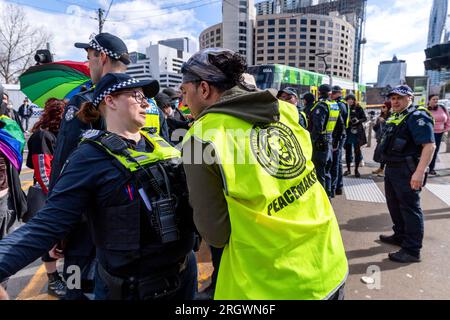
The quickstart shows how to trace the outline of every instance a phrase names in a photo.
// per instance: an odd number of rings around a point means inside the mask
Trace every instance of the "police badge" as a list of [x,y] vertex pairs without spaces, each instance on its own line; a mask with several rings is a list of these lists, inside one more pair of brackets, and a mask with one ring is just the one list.
[[68,122],[74,119],[75,115],[75,114],[77,111],[77,109],[73,106],[69,106],[65,116],[65,120]]

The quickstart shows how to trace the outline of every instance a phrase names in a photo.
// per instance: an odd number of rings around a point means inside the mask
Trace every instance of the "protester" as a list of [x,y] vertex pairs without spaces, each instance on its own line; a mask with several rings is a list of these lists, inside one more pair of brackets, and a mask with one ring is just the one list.
[[392,106],[390,101],[385,101],[381,109],[381,113],[377,119],[373,129],[374,130],[377,143],[374,154],[374,162],[380,163],[380,167],[372,172],[372,174],[375,174],[381,177],[384,176],[384,172],[385,164],[381,157],[381,151],[379,146],[384,129],[386,125],[386,121],[390,118],[391,114],[391,110]]
[[[27,167],[34,170],[34,179],[40,186],[44,194],[48,196],[48,190],[51,167],[51,161],[52,161],[58,133],[65,106],[66,106],[63,100],[52,98],[46,102],[41,116],[31,130],[32,134],[28,141],[28,150]],[[47,293],[62,299],[66,292],[66,286],[65,282],[61,277],[58,272],[56,264],[57,259],[52,258],[47,252],[42,258],[45,266],[48,279]],[[56,248],[53,249],[56,256]]]
[[346,155],[347,171],[342,175],[347,176],[351,174],[351,164],[354,159],[355,169],[355,177],[358,178],[361,176],[359,170],[360,165],[363,159],[361,147],[367,144],[367,139],[363,125],[367,120],[364,110],[359,104],[353,94],[349,94],[345,99],[350,107],[350,124],[347,130],[347,136],[345,145]]
[[[28,132],[29,126],[29,121],[32,116],[33,112],[33,109],[29,102],[29,98],[25,98],[22,105],[19,107],[18,112],[22,125],[26,132]],[[25,122],[25,126],[24,124]]]
[[10,102],[8,93],[5,89],[3,95],[3,99],[4,105],[3,103],[1,108],[0,106],[0,115],[5,115],[7,116],[16,122],[20,128],[23,133],[24,131],[20,118],[19,114],[18,112],[14,110],[12,103]]
[[258,91],[245,83],[242,76],[247,67],[243,56],[226,49],[216,48],[203,50],[195,54],[182,66],[183,82],[181,87],[184,103],[189,105],[195,120],[183,142],[183,157],[196,227],[206,242],[215,248],[224,248],[221,258],[214,298],[219,300],[238,299],[335,299],[342,298],[348,267],[337,221],[327,195],[317,179],[311,158],[312,148],[309,133],[298,124],[298,114],[295,106],[280,100],[270,90]]
[[290,103],[297,107],[299,115],[299,123],[303,128],[307,129],[308,126],[308,122],[307,117],[303,109],[299,104],[299,100],[297,91],[293,88],[289,87],[286,87],[278,92],[277,97],[277,98],[289,103]]
[[439,105],[439,95],[430,95],[429,98],[428,109],[431,113],[434,119],[434,133],[436,148],[434,155],[429,167],[429,175],[437,175],[435,168],[437,157],[439,153],[442,139],[444,134],[450,130],[450,116],[448,111],[446,107]]

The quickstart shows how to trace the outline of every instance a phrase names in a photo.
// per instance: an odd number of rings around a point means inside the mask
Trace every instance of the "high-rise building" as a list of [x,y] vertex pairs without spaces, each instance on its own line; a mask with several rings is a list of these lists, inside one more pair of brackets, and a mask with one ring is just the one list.
[[430,16],[428,37],[427,48],[431,47],[442,42],[444,30],[446,26],[446,22],[448,9],[448,0],[433,0],[433,3]]
[[[303,15],[282,14],[274,15],[263,15],[257,16],[255,31],[255,52],[256,64],[282,64],[321,73],[352,80],[353,74],[353,53],[355,28],[342,16],[335,12],[328,15],[307,14]],[[323,56],[324,60],[319,56]]]
[[146,50],[146,54],[134,52],[130,54],[132,58],[132,62],[128,67],[127,73],[135,78],[142,80],[158,80],[161,87],[178,87],[182,82],[181,66],[185,62],[192,56],[192,54],[159,43],[157,44],[151,44]]
[[174,48],[180,51],[183,51],[189,53],[194,53],[195,51],[195,47],[194,49],[192,43],[188,37],[183,37],[181,38],[177,38],[162,40],[158,41],[159,44]]
[[200,49],[210,48],[217,47],[215,48],[223,47],[223,36],[222,38],[223,30],[223,26],[222,22],[212,26],[206,29],[200,34],[199,39]]
[[407,65],[405,60],[399,60],[395,55],[392,60],[380,62],[378,69],[378,76],[377,87],[382,88],[389,86],[394,87],[401,84],[404,84],[406,80]]
[[[433,4],[431,10],[429,22],[429,30],[428,35],[427,48],[429,48],[442,43],[448,41],[448,36],[445,31],[446,31],[446,25],[448,14],[448,0],[433,0]],[[427,75],[429,76],[431,86],[438,86],[442,83],[450,80],[450,72],[440,71],[427,71]]]
[[246,56],[248,64],[253,64],[253,30],[256,14],[256,10],[254,4],[254,0],[224,0],[222,3],[223,20],[222,25],[223,30],[222,35],[223,39],[222,41],[223,47],[239,53]]

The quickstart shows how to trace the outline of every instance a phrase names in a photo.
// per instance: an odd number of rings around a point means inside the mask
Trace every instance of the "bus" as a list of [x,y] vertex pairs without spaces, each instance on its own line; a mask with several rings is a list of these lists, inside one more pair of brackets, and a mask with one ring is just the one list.
[[301,95],[307,92],[312,92],[318,99],[318,87],[323,84],[330,84],[330,79],[332,86],[339,85],[343,90],[343,95],[344,97],[349,94],[354,94],[361,105],[361,106],[366,107],[366,86],[361,84],[340,78],[334,77],[331,78],[327,75],[322,74],[284,65],[276,64],[264,64],[266,65],[249,66],[247,72],[254,76],[258,88],[263,90],[271,88],[278,90],[284,89],[286,87],[293,87]]

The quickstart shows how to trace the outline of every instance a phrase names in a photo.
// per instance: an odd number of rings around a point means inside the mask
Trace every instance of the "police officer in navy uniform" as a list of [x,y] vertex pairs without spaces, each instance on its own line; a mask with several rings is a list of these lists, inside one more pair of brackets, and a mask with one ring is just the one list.
[[331,180],[332,152],[332,134],[336,126],[337,122],[341,121],[339,115],[339,107],[336,103],[330,99],[331,86],[325,84],[320,86],[318,90],[320,96],[318,102],[311,108],[308,128],[310,132],[313,146],[313,153],[312,160],[316,168],[318,179],[326,191],[329,197],[332,197]]
[[332,182],[332,197],[335,195],[342,195],[343,183],[343,177],[342,156],[345,142],[346,138],[346,132],[349,125],[350,119],[349,105],[345,101],[342,96],[342,88],[339,86],[333,86],[332,88],[331,99],[337,102],[340,109],[340,121],[336,125],[336,127],[333,133],[333,162],[331,170]]
[[125,74],[116,73],[105,75],[96,86],[93,103],[84,104],[80,111],[80,118],[95,120],[101,115],[106,123],[107,131],[91,130],[84,133],[81,145],[70,156],[44,208],[25,225],[0,242],[0,281],[23,268],[50,249],[57,240],[63,238],[80,219],[82,214],[87,211],[90,232],[95,243],[98,262],[96,274],[95,298],[136,300],[159,299],[167,300],[194,299],[197,285],[197,272],[195,256],[192,251],[194,239],[192,213],[188,198],[186,182],[179,151],[172,147],[160,137],[141,130],[145,125],[148,103],[146,97],[154,97],[159,89],[158,81],[139,81]]
[[[72,97],[65,110],[57,140],[55,152],[52,162],[52,168],[49,187],[49,192],[51,193],[68,158],[79,143],[83,132],[90,129],[104,130],[104,124],[101,119],[93,123],[84,123],[76,116],[83,103],[92,101],[95,89],[91,88]],[[127,46],[121,39],[114,35],[107,33],[102,33],[92,36],[89,43],[75,43],[76,48],[86,49],[92,83],[97,84],[104,75],[110,72],[125,73],[130,62]],[[83,290],[68,288],[65,299],[70,300],[86,299],[82,291],[88,292],[92,290],[93,282],[90,275],[94,264],[95,248],[89,233],[88,226],[84,217],[64,241],[64,278],[71,276],[67,272],[68,266],[78,266],[82,272],[82,284]]]
[[393,223],[394,234],[389,236],[380,235],[380,241],[402,247],[398,252],[389,254],[389,259],[396,262],[404,263],[421,262],[420,254],[424,233],[423,212],[420,205],[420,190],[425,185],[428,167],[434,154],[435,146],[433,131],[434,122],[430,113],[424,107],[414,107],[413,102],[414,93],[406,84],[394,88],[388,95],[392,105],[393,114],[387,121],[380,144],[382,159],[386,163],[385,176],[385,193],[389,210]]
[[290,87],[286,87],[278,92],[277,97],[279,99],[285,101],[294,105],[297,107],[299,115],[299,123],[303,128],[307,129],[308,125],[308,122],[307,117],[304,111],[299,104],[299,98],[297,92],[294,88]]

